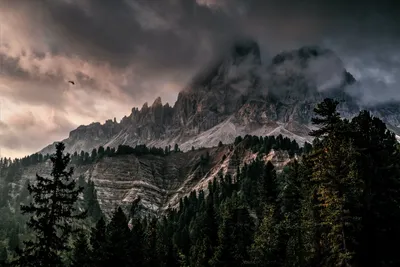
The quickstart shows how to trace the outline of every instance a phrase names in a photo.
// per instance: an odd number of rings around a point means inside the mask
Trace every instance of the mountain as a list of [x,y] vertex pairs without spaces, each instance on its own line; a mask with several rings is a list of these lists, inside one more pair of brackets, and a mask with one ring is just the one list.
[[[133,108],[131,114],[125,117],[119,122],[108,120],[104,124],[96,123],[80,127],[70,132],[69,137],[63,141],[66,145],[68,152],[90,151],[100,146],[117,147],[122,144],[133,146],[143,144],[150,146],[163,147],[177,143],[184,152],[192,148],[217,146],[218,142],[231,143],[236,136],[248,134],[260,136],[281,134],[296,140],[301,144],[311,140],[307,133],[313,128],[310,124],[314,106],[325,98],[330,97],[340,100],[339,112],[345,117],[351,117],[362,108],[347,92],[346,88],[357,82],[353,76],[345,69],[342,61],[333,51],[316,46],[309,46],[290,51],[285,51],[272,58],[270,62],[262,62],[260,49],[257,43],[252,40],[240,40],[232,45],[226,53],[199,72],[192,80],[178,95],[177,100],[173,107],[162,103],[161,98],[157,98],[152,105],[145,103],[141,109]],[[396,103],[390,106],[367,107],[384,120],[397,133],[400,122],[400,105]],[[44,154],[52,152],[53,144],[39,151]]]
[[[88,209],[90,218],[81,224],[82,230],[91,229],[95,217],[101,213],[98,204],[108,219],[115,214],[104,229],[100,221],[92,231],[89,247],[85,235],[74,241],[73,259],[79,258],[74,264],[88,264],[87,259],[141,265],[189,266],[222,264],[236,266],[281,262],[286,266],[333,266],[353,263],[376,251],[370,258],[379,263],[391,263],[398,259],[396,249],[387,242],[388,238],[396,239],[399,209],[396,200],[400,194],[396,187],[399,155],[392,135],[387,133],[381,121],[362,115],[349,124],[341,123],[329,127],[328,136],[312,153],[289,166],[287,164],[312,148],[307,142],[302,149],[295,140],[301,143],[309,140],[310,122],[315,105],[327,97],[340,100],[339,111],[344,117],[353,117],[362,107],[347,92],[348,87],[357,82],[333,51],[317,47],[306,47],[278,54],[267,64],[262,63],[258,44],[250,40],[244,40],[233,45],[227,53],[200,72],[179,94],[174,106],[164,105],[158,97],[150,107],[146,102],[141,109],[133,108],[131,114],[118,122],[109,120],[104,124],[94,123],[76,128],[64,142],[70,152],[83,152],[72,154],[70,167],[74,167],[78,183],[87,187],[75,207]],[[36,174],[48,179],[52,171],[52,163],[48,156],[37,153],[22,159],[0,159],[0,193],[1,225],[0,259],[7,260],[7,253],[32,234],[23,227],[27,218],[21,215],[20,204],[31,200],[27,184],[35,180]],[[370,111],[384,120],[392,131],[398,133],[400,106],[397,102],[369,107]],[[354,135],[342,131],[344,125],[354,128]],[[314,225],[327,225],[315,236]],[[48,146],[41,153],[54,153],[54,146]],[[169,215],[156,222],[151,215]],[[139,211],[149,219],[138,220]],[[135,148],[123,145],[147,144]],[[332,235],[340,239],[323,238]],[[366,246],[356,246],[363,243],[371,243]],[[343,222],[353,227],[345,228]],[[122,209],[128,212],[126,218]]]
[[[84,176],[86,181],[90,180],[94,182],[100,207],[107,215],[111,214],[117,206],[128,207],[136,200],[140,198],[140,204],[147,213],[160,214],[169,207],[175,208],[179,204],[179,200],[194,190],[207,190],[208,184],[221,174],[234,176],[238,168],[242,168],[244,164],[248,164],[258,157],[266,162],[271,161],[279,172],[290,160],[290,151],[299,153],[298,146],[291,147],[288,151],[291,142],[287,139],[268,140],[260,141],[257,136],[255,141],[249,135],[244,140],[211,148],[204,148],[185,152],[175,151],[162,155],[151,153],[118,155],[99,157],[92,161],[81,163],[76,162],[71,165],[75,170],[74,177]],[[52,168],[51,160],[46,160],[41,162],[18,164],[17,170],[12,167],[6,168],[0,174],[0,182],[9,181],[10,194],[16,201],[28,182],[34,180],[37,174],[49,178]],[[275,149],[264,152],[259,148],[266,142],[270,144],[275,143]],[[279,149],[279,145],[286,148]]]

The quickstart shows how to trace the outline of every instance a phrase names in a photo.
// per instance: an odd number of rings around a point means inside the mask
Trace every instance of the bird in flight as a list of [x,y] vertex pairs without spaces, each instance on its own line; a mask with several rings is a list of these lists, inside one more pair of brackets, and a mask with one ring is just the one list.
[[73,85],[75,85],[75,82],[73,81],[67,81]]

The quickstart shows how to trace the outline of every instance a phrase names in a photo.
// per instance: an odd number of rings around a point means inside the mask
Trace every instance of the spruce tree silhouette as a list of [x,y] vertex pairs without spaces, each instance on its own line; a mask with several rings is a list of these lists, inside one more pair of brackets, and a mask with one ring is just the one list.
[[33,231],[34,235],[33,240],[25,241],[23,250],[17,248],[17,260],[12,264],[15,266],[37,266],[46,267],[63,266],[62,255],[71,249],[68,245],[68,240],[71,235],[79,230],[74,227],[76,220],[82,219],[86,216],[86,212],[78,212],[74,204],[77,202],[79,194],[83,191],[82,187],[77,188],[76,180],[72,178],[73,172],[73,168],[66,170],[71,158],[69,154],[64,155],[65,144],[61,143],[56,143],[56,153],[50,158],[52,162],[53,166],[51,174],[49,178],[36,175],[36,181],[28,186],[28,190],[32,198],[32,202],[26,206],[22,205],[21,210],[23,214],[32,214],[26,225]]

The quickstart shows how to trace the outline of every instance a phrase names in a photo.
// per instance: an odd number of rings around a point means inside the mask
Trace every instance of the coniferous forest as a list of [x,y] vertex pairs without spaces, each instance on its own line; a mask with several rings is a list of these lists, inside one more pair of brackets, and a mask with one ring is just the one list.
[[[63,153],[64,147],[62,143],[57,144],[55,154],[49,157],[53,165],[52,179],[38,176],[35,182],[27,185],[23,194],[24,202],[20,209],[21,216],[27,220],[27,239],[22,242],[16,239],[23,226],[15,226],[16,222],[8,222],[12,232],[0,233],[7,236],[8,244],[0,248],[0,261],[3,266],[78,266],[82,267],[121,266],[205,266],[308,266],[400,266],[400,255],[397,244],[400,237],[400,151],[395,136],[379,118],[372,117],[369,112],[363,111],[350,120],[341,118],[337,111],[338,101],[326,99],[315,107],[315,116],[311,121],[319,128],[309,134],[315,137],[313,144],[300,149],[296,142],[280,138],[279,146],[291,151],[291,162],[279,173],[271,162],[265,162],[259,156],[252,162],[237,169],[234,175],[221,175],[209,183],[207,190],[192,193],[180,200],[179,207],[160,217],[145,215],[141,212],[140,201],[132,204],[128,213],[121,208],[116,209],[109,220],[104,216],[97,201],[93,182],[73,178],[73,169],[69,169],[71,156]],[[237,138],[235,143],[246,142],[246,146],[256,152],[276,149],[270,138],[266,138],[261,142],[251,138]],[[121,147],[111,154],[141,153],[172,153],[171,148],[159,149]],[[103,148],[86,155],[86,159],[112,152]],[[71,157],[76,161],[85,161],[85,152],[81,157],[77,154]],[[24,162],[38,161],[41,155]],[[84,195],[84,202],[79,199],[79,195]]]

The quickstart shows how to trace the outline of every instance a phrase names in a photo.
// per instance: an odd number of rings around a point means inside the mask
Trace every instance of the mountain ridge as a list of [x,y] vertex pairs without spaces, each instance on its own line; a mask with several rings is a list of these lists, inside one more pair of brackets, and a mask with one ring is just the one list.
[[[236,171],[257,158],[265,162],[271,161],[279,172],[289,161],[301,154],[303,150],[295,143],[282,137],[262,139],[258,137],[247,136],[243,138],[236,138],[233,144],[223,144],[210,148],[202,148],[183,152],[178,149],[163,153],[142,152],[126,154],[116,151],[112,154],[104,155],[97,154],[93,160],[83,157],[79,159],[73,155],[71,165],[74,169],[74,176],[77,180],[81,176],[87,181],[92,181],[97,192],[97,199],[102,210],[109,216],[118,206],[128,208],[136,199],[140,199],[140,204],[144,212],[159,215],[170,208],[176,208],[179,204],[179,200],[193,192],[201,190],[207,191],[208,184],[221,175],[230,175],[234,177]],[[38,173],[44,177],[49,177],[51,173],[52,162],[48,159],[41,162],[32,163],[27,165],[19,165],[17,172],[8,174],[13,168],[6,169],[0,178],[11,175],[13,196],[18,196],[28,181],[33,181]]]
[[[331,50],[315,46],[308,46],[278,54],[266,65],[262,65],[260,49],[257,43],[251,40],[245,40],[233,44],[226,54],[202,71],[193,77],[192,81],[178,94],[175,105],[163,104],[161,98],[157,97],[151,106],[145,102],[141,109],[133,108],[131,114],[124,117],[119,123],[108,119],[104,124],[94,123],[87,126],[81,126],[70,132],[69,137],[63,140],[69,152],[89,151],[94,148],[101,146],[117,147],[122,144],[131,145],[145,144],[149,146],[163,147],[177,143],[185,152],[193,147],[215,147],[219,141],[230,143],[239,135],[262,135],[281,134],[295,139],[301,144],[313,141],[307,134],[313,127],[310,123],[314,106],[328,96],[340,100],[339,111],[344,117],[351,117],[362,109],[351,96],[347,94],[345,88],[357,82],[353,76],[345,69],[342,60]],[[394,111],[400,110],[398,103],[389,109],[384,106],[369,109],[378,115],[396,131],[400,121],[400,115]],[[51,152],[52,144],[39,151],[44,154]]]

